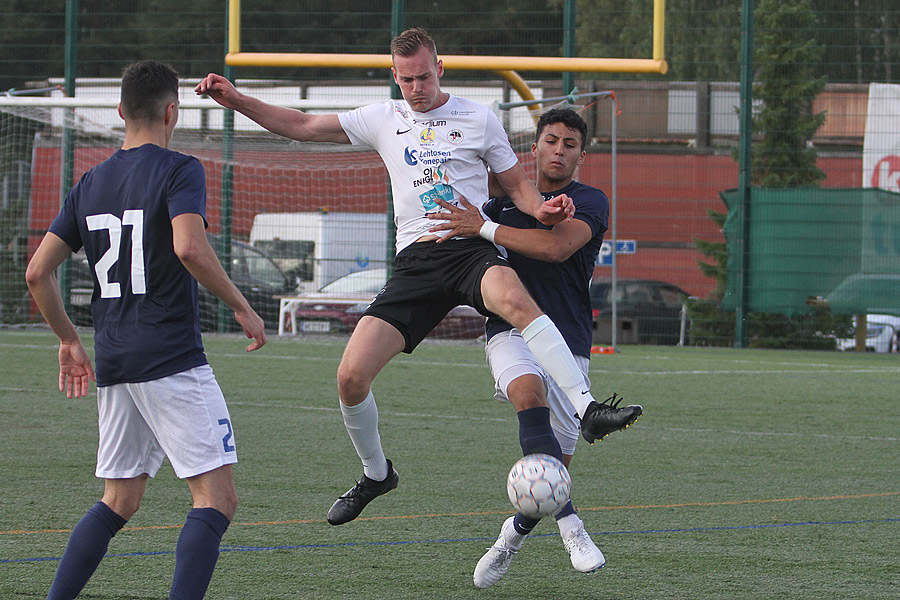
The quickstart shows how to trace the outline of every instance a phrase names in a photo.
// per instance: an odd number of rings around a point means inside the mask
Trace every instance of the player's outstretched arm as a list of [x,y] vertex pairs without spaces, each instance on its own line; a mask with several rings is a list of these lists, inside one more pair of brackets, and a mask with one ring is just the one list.
[[203,219],[198,213],[184,213],[172,219],[174,249],[177,256],[195,279],[224,302],[234,311],[236,321],[241,325],[246,336],[255,340],[245,349],[249,352],[262,347],[266,342],[264,323],[227,275],[206,237]]
[[[539,260],[556,263],[565,261],[592,238],[592,233],[589,225],[580,219],[573,219],[556,224],[552,229],[523,229],[501,225],[496,228],[493,239],[496,243],[522,255]],[[440,199],[435,200],[446,212],[429,213],[427,217],[432,220],[445,222],[430,229],[431,232],[450,231],[448,235],[436,241],[440,243],[454,236],[473,237],[480,235],[481,229],[486,222],[477,209],[464,198],[460,198],[460,206],[456,207]]]
[[277,134],[299,141],[350,143],[349,139],[341,126],[337,115],[310,115],[297,110],[275,106],[239,92],[227,78],[211,72],[194,88],[197,95],[207,95],[225,108],[236,110],[270,131]]
[[28,265],[26,272],[26,281],[35,303],[46,321],[60,340],[59,354],[59,389],[66,392],[67,398],[81,398],[88,394],[90,380],[96,380],[90,359],[81,342],[73,324],[65,312],[61,295],[56,277],[56,269],[73,250],[63,240],[54,234],[48,231]]
[[559,195],[545,202],[535,186],[527,177],[522,166],[518,163],[510,169],[495,174],[497,181],[520,210],[532,216],[545,225],[554,225],[566,220],[571,220],[575,210],[572,200],[565,194]]

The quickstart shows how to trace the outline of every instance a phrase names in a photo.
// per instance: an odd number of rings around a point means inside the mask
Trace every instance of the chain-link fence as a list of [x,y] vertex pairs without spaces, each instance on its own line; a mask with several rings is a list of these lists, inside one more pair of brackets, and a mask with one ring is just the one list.
[[[872,348],[896,348],[900,309],[900,203],[892,193],[864,194],[866,187],[900,192],[900,102],[900,12],[889,2],[859,2],[844,6],[822,0],[756,0],[752,199],[761,198],[748,212],[746,277],[751,345],[826,349],[853,346],[854,320],[868,319]],[[537,98],[566,95],[569,82],[580,92],[611,90],[617,95],[617,236],[625,253],[617,254],[620,342],[735,345],[735,317],[731,286],[742,263],[734,258],[733,223],[738,213],[726,192],[738,186],[741,7],[708,0],[691,0],[666,7],[665,51],[670,70],[665,75],[577,74],[569,80],[548,72],[520,72]],[[223,191],[223,131],[218,111],[198,112],[175,135],[208,166],[211,232],[220,234],[223,195],[233,212],[227,234],[273,256],[293,287],[298,280],[314,290],[329,282],[310,274],[327,261],[350,261],[347,271],[370,269],[385,258],[350,248],[316,255],[305,232],[295,240],[254,238],[254,219],[260,214],[386,214],[386,176],[376,156],[289,144],[237,120],[233,182]],[[76,97],[116,97],[116,77],[125,63],[148,58],[170,62],[187,81],[224,68],[227,16],[221,2],[132,1],[126,11],[113,2],[78,1],[76,55],[66,62],[66,18],[63,3],[0,2],[0,16],[8,26],[0,34],[0,89],[53,88],[62,83],[68,65],[79,76]],[[59,207],[63,156],[59,124],[5,111],[0,118],[0,319],[5,323],[38,321],[21,279],[29,254]],[[403,22],[428,28],[443,54],[553,56],[565,54],[567,1],[498,1],[483,9],[406,1]],[[359,3],[243,2],[241,49],[248,52],[322,52],[386,54],[392,23],[391,7],[359,9]],[[387,70],[240,67],[233,73],[247,92],[271,101],[372,102],[390,97]],[[652,54],[653,0],[624,3],[605,0],[575,2],[574,56],[642,59]],[[610,110],[603,100],[578,100],[589,127],[588,155],[578,179],[609,191],[612,183]],[[447,71],[443,86],[482,103],[519,99],[507,83],[492,72]],[[115,147],[115,138],[87,130],[77,135],[73,179]],[[527,140],[528,112],[507,121],[508,131]],[[842,211],[831,211],[835,197],[808,189],[840,190]],[[816,276],[810,265],[829,262],[829,276]],[[610,267],[599,263],[595,270],[598,283],[610,275]],[[786,189],[797,194],[756,194],[756,189]],[[101,127],[113,131],[120,127],[114,114]],[[101,146],[100,158],[86,149]]]

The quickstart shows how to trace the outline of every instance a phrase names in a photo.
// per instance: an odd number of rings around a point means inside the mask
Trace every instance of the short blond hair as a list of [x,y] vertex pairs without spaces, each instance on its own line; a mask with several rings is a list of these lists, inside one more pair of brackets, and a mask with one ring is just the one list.
[[414,55],[421,48],[427,48],[431,53],[433,57],[437,60],[437,54],[435,42],[425,30],[417,27],[408,29],[397,36],[391,42],[390,47],[391,55],[407,57]]

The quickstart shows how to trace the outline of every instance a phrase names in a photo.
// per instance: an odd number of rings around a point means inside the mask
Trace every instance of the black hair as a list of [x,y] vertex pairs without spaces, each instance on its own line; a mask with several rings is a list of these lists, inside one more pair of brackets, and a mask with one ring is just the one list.
[[587,139],[587,125],[580,115],[574,110],[570,108],[554,108],[542,114],[538,122],[537,127],[535,141],[539,140],[543,130],[549,125],[556,123],[563,123],[566,127],[580,132],[581,136],[581,150],[584,151]]
[[169,65],[153,61],[141,61],[129,65],[122,71],[121,102],[124,117],[130,120],[149,123],[162,119],[167,105],[178,100],[178,76],[174,69]]

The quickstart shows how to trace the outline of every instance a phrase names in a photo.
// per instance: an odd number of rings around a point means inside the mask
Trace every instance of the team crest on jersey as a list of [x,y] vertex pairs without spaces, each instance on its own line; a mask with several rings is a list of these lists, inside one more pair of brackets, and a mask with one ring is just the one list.
[[429,146],[434,144],[436,139],[436,132],[433,128],[429,127],[421,132],[420,136],[420,140],[421,144],[425,146]]
[[448,141],[455,145],[461,144],[464,139],[464,135],[459,129],[455,129],[448,132],[447,137]]

